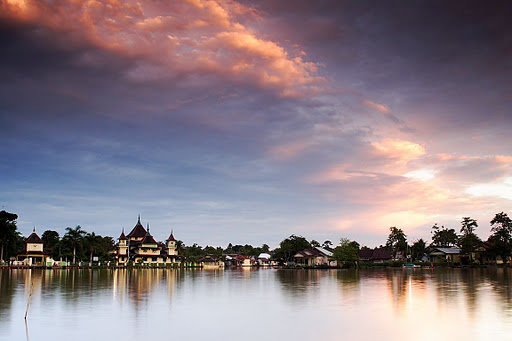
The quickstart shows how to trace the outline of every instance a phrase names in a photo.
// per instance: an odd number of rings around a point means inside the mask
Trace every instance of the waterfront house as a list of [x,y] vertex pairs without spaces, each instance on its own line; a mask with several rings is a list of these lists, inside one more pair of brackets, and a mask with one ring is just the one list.
[[365,248],[360,250],[359,254],[359,258],[361,262],[381,263],[393,261],[393,250],[383,247],[372,249]]
[[431,262],[441,262],[460,263],[460,248],[456,247],[440,247],[432,249],[432,250],[428,255]]
[[259,266],[269,266],[271,265],[271,261],[270,260],[271,256],[267,253],[261,253],[260,255],[259,253],[258,259],[257,261]]
[[151,234],[148,223],[147,230],[142,226],[139,215],[137,223],[129,234],[125,235],[123,230],[119,238],[118,246],[115,255],[117,265],[124,265],[130,261],[142,265],[168,265],[177,264],[181,259],[178,253],[175,239],[172,232],[166,242],[165,246],[159,245]]
[[202,268],[207,270],[212,269],[224,269],[225,265],[223,261],[221,260],[216,259],[215,257],[211,255],[207,255],[199,260],[198,263]]
[[332,260],[333,253],[325,248],[319,247],[314,247],[316,248],[307,249],[297,252],[293,257],[298,265],[307,266],[336,266],[336,261]]
[[33,232],[30,235],[25,242],[25,248],[17,253],[16,261],[12,265],[31,266],[53,266],[54,260],[50,256],[50,250],[44,248],[44,244],[41,238],[39,237],[34,228]]

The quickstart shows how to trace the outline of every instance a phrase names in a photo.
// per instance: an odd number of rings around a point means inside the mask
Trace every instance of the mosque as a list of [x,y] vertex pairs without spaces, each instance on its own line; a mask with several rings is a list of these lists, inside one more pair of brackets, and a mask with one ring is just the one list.
[[172,232],[166,241],[164,245],[159,245],[150,233],[149,223],[146,230],[141,223],[139,214],[137,223],[128,235],[125,235],[124,228],[118,240],[119,242],[115,255],[116,261],[116,265],[124,265],[130,261],[134,264],[155,265],[166,265],[179,263],[181,258],[178,254],[176,242]]

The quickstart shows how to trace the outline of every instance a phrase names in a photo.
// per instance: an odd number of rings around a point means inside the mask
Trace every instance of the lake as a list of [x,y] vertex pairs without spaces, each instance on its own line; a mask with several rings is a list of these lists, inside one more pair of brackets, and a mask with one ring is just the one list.
[[[110,269],[78,270],[0,270],[0,340],[157,340],[161,339],[206,340],[372,340],[487,340],[512,338],[512,273],[510,269],[433,269],[302,270],[252,269],[229,270],[153,269],[115,270]],[[30,292],[32,296],[26,324],[24,318]]]

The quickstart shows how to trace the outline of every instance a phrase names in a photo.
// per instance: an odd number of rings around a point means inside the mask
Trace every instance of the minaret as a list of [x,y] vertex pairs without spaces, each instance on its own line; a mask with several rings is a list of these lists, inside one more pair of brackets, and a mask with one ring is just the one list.
[[128,239],[125,235],[124,231],[124,227],[122,231],[122,232],[119,238],[118,237],[119,243],[118,249],[119,247],[118,254],[121,256],[127,256],[128,247],[127,244]]
[[173,231],[171,229],[171,234],[167,240],[167,251],[169,256],[173,256],[171,255],[177,256],[178,254],[178,252],[176,246],[176,241],[173,235]]

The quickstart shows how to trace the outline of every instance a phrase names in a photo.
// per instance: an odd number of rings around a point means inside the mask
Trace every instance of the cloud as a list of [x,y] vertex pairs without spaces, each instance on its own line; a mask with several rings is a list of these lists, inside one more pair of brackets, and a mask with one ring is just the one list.
[[369,100],[364,100],[364,104],[384,114],[390,114],[391,112],[391,111],[388,106],[381,104],[376,103]]
[[278,145],[270,148],[269,153],[271,157],[277,160],[284,161],[288,160],[295,157],[310,147],[318,144],[318,142],[312,141],[300,141],[296,142]]
[[[275,93],[282,97],[307,97],[321,92],[326,80],[318,74],[318,64],[304,61],[300,55],[292,56],[277,42],[261,37],[243,22],[258,19],[256,10],[231,0],[194,0],[158,3],[149,1],[138,2],[122,1],[87,1],[61,2],[21,1],[10,0],[1,2],[4,18],[50,29],[54,35],[74,44],[80,41],[93,45],[100,49],[118,54],[123,58],[132,58],[136,64],[125,73],[128,80],[140,82],[178,80],[191,77],[205,77],[214,76],[234,83],[251,86]],[[91,59],[83,58],[82,63],[91,63]]]

